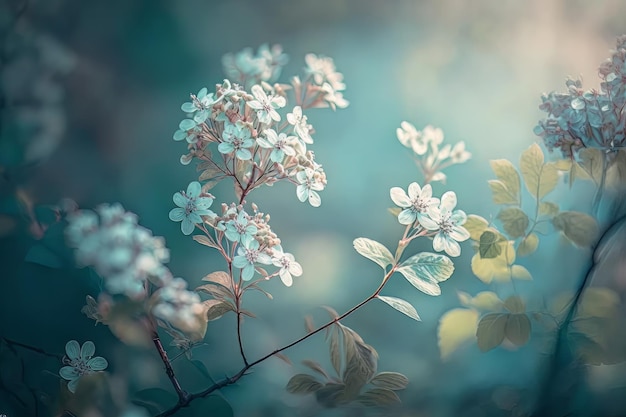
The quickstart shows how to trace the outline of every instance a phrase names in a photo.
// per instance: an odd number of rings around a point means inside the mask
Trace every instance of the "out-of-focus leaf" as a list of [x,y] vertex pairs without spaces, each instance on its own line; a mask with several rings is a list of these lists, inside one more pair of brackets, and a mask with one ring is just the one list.
[[342,378],[345,385],[345,391],[346,399],[350,399],[358,395],[361,389],[373,376],[376,372],[377,367],[378,355],[374,348],[366,344],[360,336],[353,330],[345,326],[340,325],[343,337],[346,365],[342,375]]
[[209,274],[202,278],[202,280],[208,282],[218,284],[228,289],[232,290],[232,281],[229,274],[224,271],[216,271]]
[[554,163],[544,164],[544,155],[539,145],[534,144],[522,153],[520,160],[520,170],[526,186],[529,192],[538,200],[542,199],[546,195],[555,188],[558,181],[558,171]]
[[479,315],[478,311],[472,309],[459,308],[448,311],[444,314],[439,321],[438,332],[438,343],[442,360],[447,360],[453,352],[466,342],[475,339],[477,330]]
[[499,235],[492,230],[486,229],[481,235],[479,239],[479,253],[481,258],[488,259],[495,258],[501,254],[502,249],[500,244],[501,240]]
[[481,258],[479,252],[472,257],[471,264],[472,271],[482,282],[489,283],[493,281],[504,282],[511,280],[511,270],[510,265],[512,265],[516,258],[515,250],[512,241],[503,241],[498,243],[500,247],[500,253],[497,257],[491,258]]
[[519,237],[524,236],[529,225],[529,218],[522,210],[516,207],[510,207],[501,210],[497,217],[502,223],[504,230],[509,236],[510,238],[515,239]]
[[409,381],[407,377],[401,373],[393,372],[381,372],[376,375],[370,382],[372,384],[380,388],[391,390],[400,390],[404,389],[408,385]]
[[599,232],[598,224],[594,218],[584,213],[572,211],[565,211],[559,213],[552,219],[552,223],[556,229],[562,232],[564,236],[577,246],[580,247],[589,247],[595,243]]
[[528,342],[530,335],[531,327],[531,323],[526,314],[510,314],[507,319],[505,330],[505,337],[517,346],[522,346]]
[[494,204],[503,205],[516,205],[519,203],[518,198],[513,192],[509,190],[503,182],[499,180],[489,180],[488,184],[492,192],[492,196]]
[[315,394],[317,402],[323,406],[329,408],[333,408],[345,402],[342,398],[345,392],[345,385],[336,383],[327,383],[321,388],[316,391]]
[[274,353],[273,356],[274,356],[286,363],[287,365],[292,366],[292,362],[289,358],[289,357],[282,353],[278,352],[279,353]]
[[63,267],[63,259],[57,254],[47,247],[40,243],[39,243],[32,246],[29,250],[26,255],[25,260],[27,262],[38,264],[50,268],[57,269]]
[[393,264],[394,258],[390,251],[382,244],[370,239],[361,237],[354,240],[353,244],[356,251],[363,256],[373,261],[385,269],[387,265]]
[[531,233],[523,239],[520,243],[517,249],[517,256],[526,256],[531,254],[535,252],[539,243],[539,238],[535,233]]
[[414,286],[419,290],[429,295],[439,295],[441,292],[438,282],[446,281],[452,274],[454,270],[454,263],[446,256],[427,252],[423,252],[406,259],[396,271],[400,273]]
[[538,211],[538,215],[541,216],[553,217],[554,216],[559,212],[559,207],[556,203],[548,202],[540,202],[539,204]]
[[513,265],[509,268],[511,268],[511,277],[516,279],[525,280],[532,280],[532,276],[528,270],[524,267],[520,265]]
[[319,363],[311,360],[303,360],[302,363],[306,366],[310,368],[312,370],[320,374],[326,378],[326,379],[330,379],[330,377]]
[[622,149],[616,152],[614,157],[607,171],[606,178],[606,185],[617,190],[623,190],[626,185],[626,151]]
[[339,329],[337,326],[333,326],[333,329],[331,330],[330,345],[330,357],[332,365],[338,375],[341,375],[341,354],[339,340]]
[[461,304],[467,307],[474,308],[481,310],[490,311],[497,311],[501,309],[503,305],[503,301],[499,299],[495,292],[487,291],[482,291],[484,292],[479,292],[476,296],[472,297],[465,293],[459,292],[459,297]]
[[618,311],[620,304],[620,295],[612,289],[604,287],[589,287],[583,292],[577,311],[576,317],[601,317],[608,318],[615,317]]
[[391,207],[393,208],[388,208],[389,213],[393,216],[397,218],[400,213],[402,210],[402,208],[398,207]]
[[525,312],[525,305],[523,301],[519,296],[514,295],[509,297],[504,301],[504,307],[509,311],[512,313],[521,313]]
[[508,314],[498,313],[491,313],[486,315],[479,321],[476,334],[479,349],[484,352],[488,351],[500,345],[504,339],[505,335],[505,330],[507,322]]
[[383,296],[378,295],[377,298],[389,305],[393,308],[400,312],[417,321],[421,320],[416,310],[411,304],[404,300],[395,297]]
[[467,219],[463,226],[470,234],[470,238],[473,240],[478,241],[482,233],[487,229],[488,225],[488,221],[482,217],[474,214],[467,215]]
[[286,390],[291,393],[298,394],[305,394],[315,392],[324,386],[323,384],[316,380],[313,376],[306,374],[297,374],[292,377],[289,381],[286,387]]
[[[580,149],[578,154],[580,161],[579,167],[597,184],[601,184],[601,179],[604,168],[604,163],[603,161],[604,157],[603,153],[600,149],[590,148]],[[584,179],[584,174],[583,174],[577,170],[577,176]]]
[[516,169],[512,163],[505,159],[499,159],[497,160],[491,160],[490,163],[492,169],[497,177],[506,187],[509,192],[519,201],[520,183],[520,177]]
[[235,307],[231,303],[227,301],[222,301],[224,302],[219,302],[209,307],[207,311],[206,316],[207,320],[210,321],[215,320],[221,317],[225,314],[230,311],[236,311]]
[[398,396],[394,391],[386,389],[378,388],[374,388],[358,396],[357,401],[362,404],[366,406],[387,406],[400,403],[400,400]]

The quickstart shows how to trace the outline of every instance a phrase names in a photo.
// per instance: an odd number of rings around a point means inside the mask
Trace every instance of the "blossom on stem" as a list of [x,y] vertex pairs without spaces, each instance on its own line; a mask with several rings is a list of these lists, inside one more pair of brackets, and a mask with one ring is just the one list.
[[297,153],[289,143],[296,139],[294,136],[287,137],[285,133],[277,134],[273,129],[267,129],[263,132],[265,137],[261,136],[257,138],[257,143],[263,148],[272,149],[270,156],[271,162],[282,163],[285,155],[293,156]]
[[251,148],[254,144],[254,140],[250,137],[251,135],[250,130],[238,123],[234,123],[226,122],[222,137],[224,141],[218,145],[218,151],[223,154],[228,154],[234,152],[236,157],[241,160],[249,160],[252,158],[252,154],[248,148]]
[[307,122],[307,116],[303,115],[302,108],[299,106],[295,106],[292,112],[286,115],[288,123],[294,126],[294,133],[306,144],[312,144],[313,140],[310,134],[310,126]]
[[261,123],[270,124],[272,120],[276,122],[281,120],[280,116],[276,110],[276,109],[284,107],[286,105],[286,101],[284,97],[272,95],[268,96],[260,85],[254,85],[251,89],[254,99],[247,103],[249,107],[256,111],[257,117]]
[[399,213],[398,218],[399,223],[405,225],[412,225],[416,220],[425,228],[424,220],[428,217],[428,209],[439,204],[439,199],[432,197],[432,188],[430,184],[426,184],[422,189],[417,182],[412,182],[408,188],[408,195],[401,187],[393,187],[390,191],[390,197],[395,204],[404,209]]
[[296,189],[297,196],[300,202],[304,202],[308,200],[312,207],[319,207],[321,204],[321,199],[317,191],[320,191],[324,189],[324,185],[315,178],[315,171],[310,168],[304,168],[306,170],[300,171],[296,174],[296,178],[299,184]]
[[213,196],[201,196],[201,186],[199,182],[195,181],[189,184],[186,192],[178,192],[174,194],[173,199],[174,203],[178,206],[170,211],[169,216],[170,220],[177,222],[181,221],[181,230],[183,234],[188,235],[192,233],[196,224],[202,223],[202,216],[209,216],[213,217],[217,215],[209,209],[213,201]]
[[293,282],[292,276],[301,276],[303,271],[301,265],[295,261],[295,258],[292,254],[283,252],[281,247],[279,246],[275,248],[272,260],[273,265],[280,268],[279,273],[281,280],[285,286],[290,287]]
[[245,243],[241,246],[239,246],[237,251],[238,255],[233,258],[232,265],[242,270],[242,279],[246,281],[250,280],[253,276],[255,271],[255,264],[258,263],[268,265],[272,263],[271,257],[267,254],[259,249],[260,245],[258,241],[254,239]]
[[65,345],[66,354],[62,361],[66,365],[60,369],[59,374],[62,378],[69,381],[67,386],[69,391],[74,393],[82,376],[106,369],[108,365],[107,360],[99,356],[93,357],[95,350],[94,342],[89,341],[85,342],[81,347],[77,341],[71,340]]
[[257,227],[253,224],[249,222],[243,209],[238,215],[236,219],[232,219],[225,223],[225,228],[224,232],[226,237],[233,242],[238,242],[245,244],[253,240],[255,235],[257,232]]
[[440,206],[431,206],[428,210],[428,217],[422,218],[422,224],[427,230],[438,231],[433,240],[433,249],[438,252],[445,251],[449,256],[456,257],[460,255],[460,245],[456,242],[461,242],[467,240],[470,236],[469,232],[462,226],[468,218],[463,210],[453,210],[457,202],[456,194],[451,190],[443,194]]

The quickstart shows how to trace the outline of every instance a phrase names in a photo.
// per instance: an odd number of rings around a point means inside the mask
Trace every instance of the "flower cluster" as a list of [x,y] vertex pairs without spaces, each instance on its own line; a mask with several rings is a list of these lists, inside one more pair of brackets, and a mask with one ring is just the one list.
[[171,324],[175,327],[184,331],[194,331],[200,327],[201,317],[205,311],[201,303],[199,295],[195,292],[187,290],[187,282],[181,278],[174,278],[167,283],[154,294],[157,299],[156,305],[153,308],[152,312],[154,316]]
[[162,264],[169,260],[169,252],[165,245],[163,238],[153,236],[150,230],[138,225],[136,215],[125,211],[120,204],[105,204],[98,207],[95,212],[90,210],[78,210],[67,215],[68,224],[66,234],[70,245],[76,248],[76,260],[84,266],[92,266],[99,275],[104,278],[107,290],[113,294],[123,294],[134,299],[143,299],[146,294],[145,284],[147,279],[157,285],[162,285],[171,279],[171,272]]
[[626,145],[625,129],[626,125],[626,115],[623,110],[626,103],[626,35],[617,39],[617,47],[612,56],[599,67],[599,74],[602,81],[600,91],[592,89],[586,91],[582,89],[582,81],[569,79],[565,82],[568,90],[564,93],[554,92],[542,95],[542,104],[538,107],[547,113],[547,117],[539,122],[534,131],[544,142],[549,150],[560,149],[564,156],[573,157],[579,149],[585,147],[598,148],[609,151]]
[[453,147],[449,144],[439,148],[444,139],[443,130],[429,125],[419,132],[410,122],[403,121],[400,128],[396,129],[397,137],[401,144],[413,151],[418,168],[422,171],[425,178],[426,183],[434,181],[441,181],[445,183],[446,176],[441,170],[451,165],[463,163],[471,158],[471,153],[465,150],[465,145],[463,141],[457,142]]
[[[256,80],[249,89],[225,79],[212,93],[205,87],[180,107],[187,115],[173,136],[174,140],[186,143],[188,152],[181,157],[181,163],[188,164],[195,158],[199,160],[200,181],[207,181],[206,189],[225,178],[233,178],[236,191],[241,200],[253,189],[265,184],[271,185],[280,180],[287,180],[296,186],[299,200],[318,207],[321,203],[318,192],[325,188],[326,177],[321,165],[315,161],[315,154],[306,148],[313,143],[313,128],[304,112],[308,108],[325,107],[342,108],[348,105],[341,92],[345,89],[342,74],[337,72],[332,59],[311,54],[307,55],[304,81],[295,76],[291,85],[267,83],[275,78],[284,60],[280,47],[275,46],[270,50],[266,46],[260,48],[258,56],[254,57],[249,49],[235,55],[227,55],[224,59],[229,76],[247,86],[242,80]],[[293,90],[295,106],[287,106],[288,90]],[[190,223],[186,222],[185,230],[190,232]],[[190,221],[198,220],[195,215]]]
[[102,371],[107,368],[108,362],[103,357],[93,357],[95,350],[95,346],[93,342],[89,341],[85,342],[81,347],[77,341],[73,340],[67,342],[65,349],[67,351],[62,363],[66,365],[60,369],[59,374],[64,379],[69,381],[67,386],[69,391],[74,393],[81,377],[98,371]]
[[288,56],[284,54],[280,45],[274,45],[270,48],[267,44],[263,44],[259,48],[255,56],[251,48],[246,48],[236,54],[229,53],[223,56],[222,61],[224,71],[230,79],[234,80],[241,85],[248,85],[257,84],[263,82],[274,82],[279,78],[282,68],[288,63]]
[[456,194],[451,190],[442,195],[441,200],[432,197],[432,189],[429,183],[422,187],[414,181],[408,188],[408,193],[398,186],[390,189],[390,196],[393,202],[402,209],[398,215],[399,223],[412,227],[417,232],[415,236],[421,232],[431,232],[427,234],[433,237],[433,249],[438,252],[444,251],[450,256],[456,257],[460,255],[460,247],[458,243],[466,240],[470,237],[469,232],[462,226],[468,218],[463,210],[454,210],[457,203]]

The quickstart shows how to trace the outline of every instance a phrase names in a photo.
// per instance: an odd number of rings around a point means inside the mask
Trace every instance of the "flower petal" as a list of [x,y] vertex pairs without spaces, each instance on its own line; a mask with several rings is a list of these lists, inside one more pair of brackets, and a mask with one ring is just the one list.
[[427,215],[422,213],[418,213],[417,215],[417,219],[418,221],[425,229],[433,231],[439,229],[439,225],[432,219]]
[[249,264],[249,263],[245,256],[238,255],[233,258],[232,264],[237,268],[242,269],[247,265]]
[[77,378],[72,380],[68,383],[67,387],[70,392],[75,393],[77,387],[80,379],[80,377]]
[[244,281],[248,281],[253,277],[254,273],[255,270],[253,265],[249,263],[243,268],[242,273],[242,278]]
[[460,226],[454,226],[450,232],[449,231],[449,236],[453,239],[459,242],[462,242],[470,238],[470,234],[464,227]]
[[285,286],[289,287],[292,285],[293,281],[292,277],[289,271],[285,269],[281,269],[279,273],[281,280]]
[[438,252],[443,251],[445,248],[445,240],[444,234],[440,232],[436,234],[433,240],[433,249]]
[[83,361],[87,361],[89,359],[94,355],[95,351],[95,347],[94,343],[90,341],[87,341],[82,345],[81,350],[81,358]]
[[169,219],[176,222],[181,221],[182,221],[185,216],[185,210],[182,208],[178,207],[173,209],[169,212]]
[[466,222],[467,218],[467,216],[465,212],[461,210],[456,210],[451,214],[450,219],[450,221],[457,225],[462,225]]
[[460,245],[454,240],[448,237],[444,239],[445,251],[449,256],[454,257],[458,257],[460,254]]
[[181,230],[184,235],[190,235],[193,231],[195,227],[194,222],[190,221],[188,217],[184,217],[181,224]]
[[179,207],[183,208],[186,207],[188,200],[185,196],[183,196],[181,192],[176,192],[173,196],[173,200],[175,204]]
[[200,196],[201,190],[201,184],[197,181],[193,181],[188,185],[187,192],[187,196],[192,198],[196,198]]
[[405,191],[399,187],[392,187],[390,190],[390,196],[393,202],[400,207],[405,208],[410,206],[411,202]]
[[447,209],[451,212],[457,204],[457,200],[456,195],[454,191],[449,191],[445,193],[444,193],[442,197],[441,198],[441,205],[442,207]]
[[71,360],[78,360],[80,357],[80,347],[79,343],[75,340],[72,340],[67,342],[65,348],[67,357]]
[[314,207],[319,207],[321,204],[321,198],[317,192],[312,190],[310,190],[309,193],[309,203]]
[[74,367],[70,366],[63,366],[59,371],[59,375],[63,378],[70,381],[75,379],[79,377],[79,373],[78,372]]
[[107,368],[108,364],[107,360],[102,357],[97,356],[91,359],[87,362],[87,366],[90,367],[91,370],[96,371],[101,371]]
[[411,200],[413,200],[420,197],[422,191],[420,185],[416,182],[414,182],[409,185],[408,190],[408,195]]
[[405,209],[398,215],[398,219],[399,223],[405,225],[409,225],[416,221],[416,214],[413,210],[409,209]]

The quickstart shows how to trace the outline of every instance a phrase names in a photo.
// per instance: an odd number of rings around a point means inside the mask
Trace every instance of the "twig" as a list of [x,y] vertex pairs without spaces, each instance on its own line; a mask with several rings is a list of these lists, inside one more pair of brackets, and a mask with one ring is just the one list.
[[3,336],[2,340],[10,346],[15,346],[38,353],[45,356],[55,358],[60,361],[64,358],[62,355],[54,354],[49,353],[42,349],[29,345],[15,341],[11,339],[5,338]]
[[183,390],[180,384],[175,375],[174,371],[168,358],[165,350],[156,331],[153,331],[152,338],[156,348],[166,369],[166,373],[178,396],[179,400],[178,404],[186,404],[189,398],[189,394]]
[[298,344],[345,318],[363,306],[370,301],[377,297],[386,284],[393,273],[394,273],[398,265],[394,265],[385,275],[382,282],[374,293],[359,303],[343,314],[331,320],[320,327],[290,343],[269,353],[257,360],[244,366],[240,371],[231,377],[228,377],[212,385],[203,391],[194,394],[188,395],[187,399],[183,402],[179,401],[177,405],[166,411],[155,417],[166,417],[172,415],[182,408],[187,406],[192,401],[196,399],[205,397],[217,390],[237,382],[240,378],[244,376],[248,370],[273,356]]

